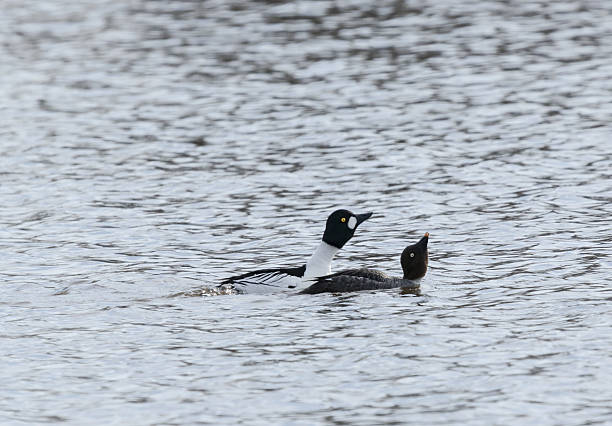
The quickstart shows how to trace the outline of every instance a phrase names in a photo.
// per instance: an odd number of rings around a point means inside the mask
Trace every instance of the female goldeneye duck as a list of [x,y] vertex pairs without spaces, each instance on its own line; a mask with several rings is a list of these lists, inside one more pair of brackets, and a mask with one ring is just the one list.
[[331,262],[336,253],[352,238],[358,226],[372,216],[371,212],[360,214],[355,214],[347,210],[341,209],[335,211],[329,215],[321,242],[305,265],[298,267],[263,269],[249,272],[224,279],[218,287],[231,286],[237,291],[243,293],[263,292],[265,293],[287,289],[303,288],[312,283],[314,278],[331,274]]
[[365,268],[341,271],[337,273],[318,278],[313,284],[299,293],[305,294],[316,294],[326,292],[338,293],[365,290],[387,289],[400,287],[406,289],[418,289],[420,285],[420,279],[425,276],[428,265],[428,243],[429,233],[426,234],[415,244],[409,246],[404,249],[401,256],[401,264],[403,271],[403,277],[392,277],[378,270]]

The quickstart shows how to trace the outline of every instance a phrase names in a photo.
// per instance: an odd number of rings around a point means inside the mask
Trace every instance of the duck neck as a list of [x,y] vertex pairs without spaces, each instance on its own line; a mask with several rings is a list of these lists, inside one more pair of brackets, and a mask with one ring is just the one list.
[[335,255],[340,249],[329,244],[323,241],[321,242],[307,263],[303,279],[305,280],[311,278],[327,275],[331,274],[331,261]]
[[411,268],[403,264],[402,265],[403,270],[404,274],[403,279],[406,280],[419,280],[426,274],[428,266],[428,260],[427,253],[423,264],[415,268]]

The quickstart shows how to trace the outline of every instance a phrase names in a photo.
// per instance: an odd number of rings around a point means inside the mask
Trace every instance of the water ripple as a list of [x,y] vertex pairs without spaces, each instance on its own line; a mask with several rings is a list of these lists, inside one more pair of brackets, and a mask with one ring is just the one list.
[[[612,110],[608,94],[612,89],[610,6],[596,1],[464,2],[243,2],[63,2],[5,2],[0,21],[0,94],[0,199],[0,276],[3,280],[0,415],[3,424],[58,422],[89,424],[103,417],[112,423],[399,424],[416,417],[421,424],[562,424],[609,423],[610,302],[612,157],[609,140]],[[337,207],[376,212],[335,260],[334,268],[369,266],[397,273],[402,247],[426,231],[430,232],[430,270],[418,295],[389,291],[308,297],[292,295],[222,295],[213,287],[222,277],[268,265],[300,265],[318,242],[326,215]]]

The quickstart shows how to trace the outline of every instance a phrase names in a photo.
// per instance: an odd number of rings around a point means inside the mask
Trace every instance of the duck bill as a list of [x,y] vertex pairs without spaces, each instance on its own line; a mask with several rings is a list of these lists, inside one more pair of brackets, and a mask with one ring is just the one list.
[[369,213],[359,214],[355,215],[357,222],[355,227],[359,226],[360,224],[371,217],[373,213],[371,212],[367,212]]
[[428,243],[429,234],[427,231],[424,236],[421,238],[417,244],[426,248]]

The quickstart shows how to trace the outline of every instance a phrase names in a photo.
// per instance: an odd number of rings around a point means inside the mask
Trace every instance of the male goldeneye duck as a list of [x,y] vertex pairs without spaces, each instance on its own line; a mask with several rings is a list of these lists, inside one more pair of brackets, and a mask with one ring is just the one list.
[[334,256],[353,236],[358,226],[367,219],[371,217],[372,213],[355,214],[347,210],[342,209],[335,211],[329,215],[321,242],[305,265],[291,268],[284,267],[256,270],[224,279],[218,287],[224,290],[230,288],[242,293],[264,293],[303,288],[312,283],[318,277],[331,274],[331,262]]
[[343,271],[318,278],[312,285],[299,293],[305,294],[316,294],[326,292],[338,293],[365,290],[390,289],[399,287],[412,290],[420,288],[420,280],[426,273],[428,265],[428,249],[427,249],[429,233],[425,233],[418,243],[409,246],[404,249],[401,256],[401,264],[403,271],[403,277],[393,277],[374,269],[363,268]]

